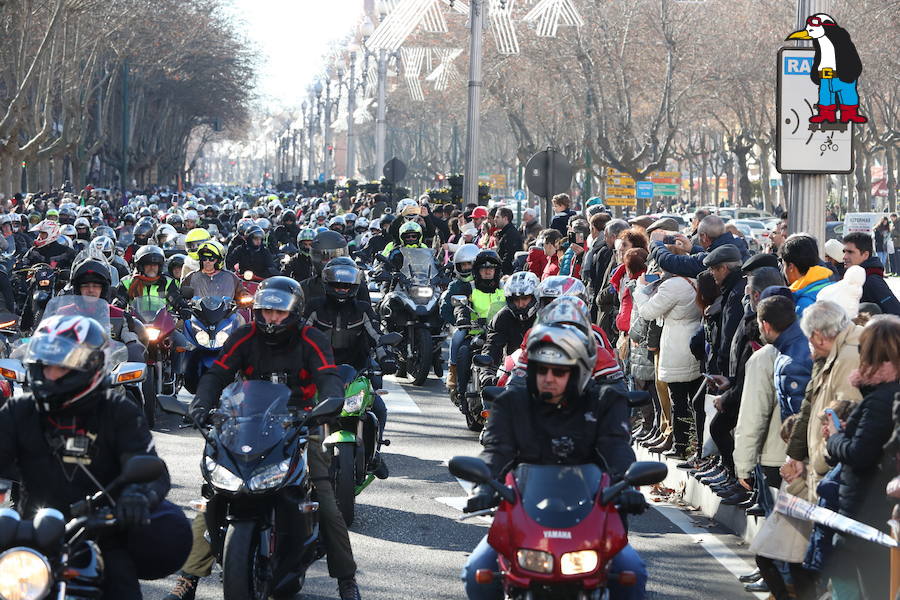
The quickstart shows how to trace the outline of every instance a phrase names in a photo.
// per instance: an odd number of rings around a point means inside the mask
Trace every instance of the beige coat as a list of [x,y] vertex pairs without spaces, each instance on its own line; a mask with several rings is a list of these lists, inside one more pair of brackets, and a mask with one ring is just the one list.
[[800,413],[800,419],[788,444],[787,453],[791,458],[807,461],[807,474],[808,500],[814,503],[817,499],[815,492],[818,483],[831,468],[826,461],[826,441],[822,434],[821,416],[825,408],[835,400],[847,400],[857,404],[863,399],[859,389],[849,382],[849,376],[859,365],[859,339],[863,328],[852,324],[837,336],[828,357],[815,363]]
[[779,351],[774,346],[768,344],[752,354],[747,361],[745,369],[745,376],[737,424],[734,432],[735,444],[734,457],[736,473],[739,478],[749,479],[756,465],[777,467],[784,463],[786,445],[780,437],[781,417],[776,398],[774,384],[774,363]]

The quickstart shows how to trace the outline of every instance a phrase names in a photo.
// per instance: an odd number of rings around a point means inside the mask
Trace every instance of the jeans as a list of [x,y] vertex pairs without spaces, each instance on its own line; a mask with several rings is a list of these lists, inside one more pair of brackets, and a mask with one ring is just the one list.
[[847,84],[836,77],[829,79],[820,79],[819,86],[819,106],[828,106],[839,104],[849,106],[855,106],[859,104],[859,100],[856,81]]
[[457,365],[456,361],[459,349],[466,337],[466,330],[461,329],[457,329],[452,336],[449,351],[449,365]]
[[705,413],[702,401],[698,401],[699,406],[695,405],[692,407],[691,403],[703,380],[699,378],[689,382],[670,382],[668,386],[672,404],[674,449],[682,452],[687,449],[689,442],[692,417],[697,431],[698,448],[702,448],[702,435],[705,418]]
[[[503,598],[502,584],[496,578],[491,584],[478,584],[475,580],[475,575],[478,569],[490,569],[494,571],[498,570],[497,553],[489,544],[486,535],[472,552],[464,568],[461,576],[463,580],[467,597],[471,600],[498,600]],[[637,577],[637,583],[632,586],[621,586],[617,583],[609,583],[610,596],[611,600],[639,600],[644,598],[647,579],[647,571],[644,563],[638,554],[630,545],[626,545],[612,560],[610,567],[610,573],[618,573],[624,571],[633,571]]]

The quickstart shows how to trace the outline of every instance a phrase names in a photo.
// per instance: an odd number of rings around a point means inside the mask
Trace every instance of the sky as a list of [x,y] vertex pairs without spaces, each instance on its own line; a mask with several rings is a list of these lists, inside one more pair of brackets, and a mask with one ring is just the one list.
[[359,20],[362,13],[363,0],[232,0],[234,16],[246,23],[245,35],[258,47],[262,55],[258,71],[258,94],[263,103],[274,106],[298,106],[308,94],[307,88],[322,71],[324,54],[332,42],[344,38]]

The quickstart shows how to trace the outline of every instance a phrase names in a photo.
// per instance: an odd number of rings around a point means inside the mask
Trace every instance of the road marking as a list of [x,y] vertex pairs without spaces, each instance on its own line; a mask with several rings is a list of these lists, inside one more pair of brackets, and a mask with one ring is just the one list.
[[[688,536],[696,543],[700,543],[704,550],[737,578],[756,569],[756,565],[751,565],[741,558],[730,549],[715,534],[694,525],[686,513],[669,503],[653,501],[648,493],[644,493],[651,506]],[[752,595],[762,600],[769,598],[769,593],[753,593]]]
[[398,413],[419,414],[423,413],[409,394],[391,375],[383,379],[384,389],[389,392],[383,398],[389,413]]

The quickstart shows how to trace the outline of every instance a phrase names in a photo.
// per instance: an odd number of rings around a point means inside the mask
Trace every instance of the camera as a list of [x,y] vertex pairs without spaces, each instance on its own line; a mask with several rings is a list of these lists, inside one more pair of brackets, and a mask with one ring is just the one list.
[[671,235],[666,235],[663,241],[665,245],[671,245],[676,243],[676,239],[675,237]]

